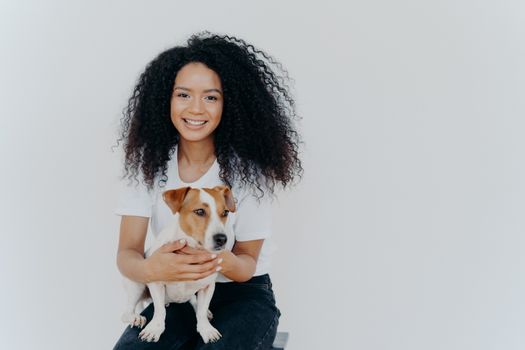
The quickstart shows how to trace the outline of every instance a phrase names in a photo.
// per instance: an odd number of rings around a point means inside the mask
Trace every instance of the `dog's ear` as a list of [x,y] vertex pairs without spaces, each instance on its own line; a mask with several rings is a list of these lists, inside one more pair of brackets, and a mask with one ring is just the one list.
[[184,200],[191,187],[184,187],[179,189],[169,190],[165,191],[162,195],[163,199],[170,208],[175,215],[178,212],[182,206]]
[[221,192],[224,197],[227,209],[232,213],[236,211],[236,206],[232,191],[227,187],[225,186],[218,186],[214,187],[214,190]]

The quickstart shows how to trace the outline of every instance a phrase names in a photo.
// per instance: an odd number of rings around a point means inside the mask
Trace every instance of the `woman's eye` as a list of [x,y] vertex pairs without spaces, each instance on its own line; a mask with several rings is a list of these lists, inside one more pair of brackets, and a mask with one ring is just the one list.
[[183,97],[184,98],[188,96],[188,95],[184,93],[180,93],[176,95],[179,97]]
[[224,217],[228,216],[229,212],[228,210],[224,210],[224,212],[222,214],[223,218]]
[[205,216],[205,210],[203,209],[197,209],[193,211],[195,212],[194,213],[199,216]]
[[218,100],[218,98],[214,96],[209,96],[206,98],[213,100],[214,101]]

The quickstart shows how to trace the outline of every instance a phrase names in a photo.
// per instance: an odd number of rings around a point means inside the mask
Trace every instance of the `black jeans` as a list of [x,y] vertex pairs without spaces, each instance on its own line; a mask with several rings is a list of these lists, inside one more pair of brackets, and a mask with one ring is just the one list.
[[[213,314],[212,325],[223,335],[217,342],[204,344],[196,329],[196,319],[194,310],[189,303],[171,303],[166,309],[166,327],[158,342],[152,343],[141,341],[138,336],[140,328],[127,326],[113,350],[121,350],[164,349],[168,350],[191,349],[263,350],[272,348],[272,344],[276,334],[280,312],[276,305],[269,274],[254,277],[247,282],[239,283],[235,282],[223,283],[217,283],[213,297],[210,304],[210,310]],[[152,303],[141,314],[151,321],[154,309]]]

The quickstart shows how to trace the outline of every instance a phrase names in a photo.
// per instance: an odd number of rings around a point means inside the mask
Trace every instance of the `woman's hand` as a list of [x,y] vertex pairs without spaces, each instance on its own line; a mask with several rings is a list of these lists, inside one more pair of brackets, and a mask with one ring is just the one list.
[[225,275],[230,273],[235,269],[236,259],[236,255],[232,252],[228,250],[224,250],[218,254],[218,257],[221,262],[220,265],[221,269],[221,273]]
[[223,251],[217,255],[224,260],[221,264],[221,273],[226,277],[237,282],[244,282],[252,278],[255,272],[258,258],[264,239],[259,240],[245,241],[236,241],[232,250],[233,251]]
[[[218,257],[217,258],[220,269],[219,271],[223,274],[230,273],[234,269],[236,256],[234,253],[228,250],[222,250],[221,252],[217,253]],[[179,249],[177,253],[184,254],[198,254],[206,250],[194,248],[187,246],[183,247],[185,248]],[[213,254],[212,252],[208,254]]]
[[150,282],[157,281],[188,281],[202,279],[220,270],[220,264],[222,260],[217,257],[217,255],[206,251],[188,247],[185,240],[178,241],[165,244],[155,251],[151,256],[144,260],[145,268],[148,272],[148,279]]

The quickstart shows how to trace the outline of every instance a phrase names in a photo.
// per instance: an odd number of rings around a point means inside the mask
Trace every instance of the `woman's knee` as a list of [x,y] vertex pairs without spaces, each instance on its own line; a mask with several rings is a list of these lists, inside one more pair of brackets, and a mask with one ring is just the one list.
[[140,339],[138,336],[139,332],[137,328],[133,327],[133,328],[128,326],[123,333],[113,348],[113,350],[136,350],[143,349]]
[[[131,350],[154,349],[167,349],[174,350],[183,348],[186,343],[196,334],[195,325],[195,317],[193,309],[188,303],[181,304],[173,303],[166,306],[165,330],[161,335],[158,342],[149,342],[141,340],[139,335],[142,329],[128,326],[122,334],[112,350]],[[146,325],[152,318],[154,311],[153,305],[151,303],[147,308],[142,311],[141,315],[146,317],[147,320]]]
[[214,327],[223,335],[217,342],[205,344],[200,338],[196,349],[203,350],[234,350],[238,349],[243,350],[250,350],[255,349],[259,350],[270,349],[276,336],[280,313],[279,309],[271,305],[262,305],[259,303],[247,303],[244,305],[231,305],[214,314],[214,318],[211,322]]

